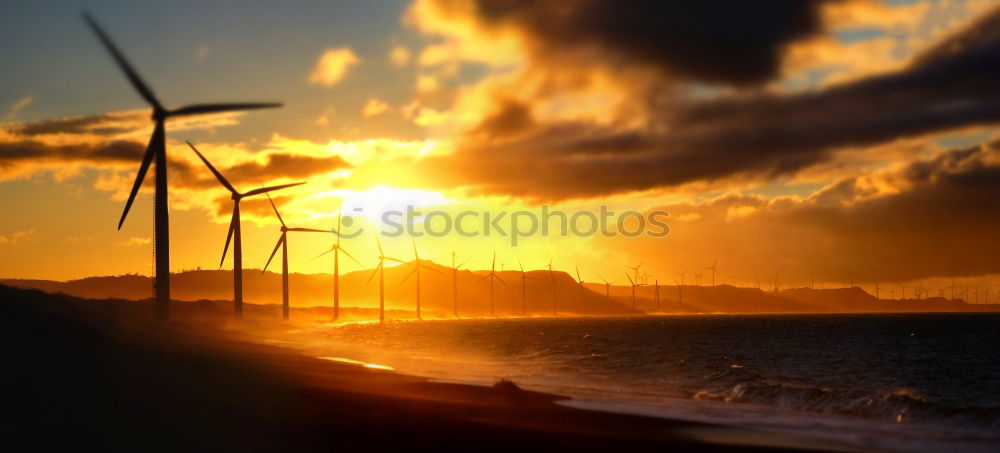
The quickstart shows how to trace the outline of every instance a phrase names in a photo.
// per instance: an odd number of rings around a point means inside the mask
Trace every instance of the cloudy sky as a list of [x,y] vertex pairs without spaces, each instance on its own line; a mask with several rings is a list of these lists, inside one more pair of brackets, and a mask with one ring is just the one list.
[[[585,280],[624,280],[624,266],[642,261],[653,279],[672,282],[676,273],[701,271],[718,256],[721,280],[744,285],[778,275],[789,285],[924,281],[939,288],[953,281],[984,286],[1000,281],[1000,144],[995,125],[1000,124],[1000,2],[990,0],[888,1],[835,0],[715,1],[690,2],[577,0],[410,1],[220,2],[11,2],[0,21],[0,156],[0,277],[68,279],[102,274],[151,273],[151,178],[120,232],[115,227],[150,132],[149,112],[79,17],[85,7],[104,25],[164,103],[174,106],[208,101],[282,101],[282,109],[179,119],[167,124],[171,191],[172,265],[175,270],[218,266],[232,202],[183,142],[192,140],[239,188],[306,180],[308,184],[275,195],[286,222],[329,229],[341,208],[362,208],[358,222],[376,229],[381,212],[413,205],[425,210],[502,212],[550,207],[570,211],[668,210],[671,235],[665,238],[531,237],[512,248],[509,238],[419,238],[423,257],[450,264],[453,249],[473,267],[488,267],[493,251],[505,266],[579,268]],[[267,199],[244,201],[244,263],[261,267],[278,236]],[[330,244],[329,237],[291,238],[292,271],[325,272],[331,263],[310,259]],[[373,240],[368,235],[343,244],[367,266],[373,265]],[[410,237],[386,240],[388,253],[410,259]]]

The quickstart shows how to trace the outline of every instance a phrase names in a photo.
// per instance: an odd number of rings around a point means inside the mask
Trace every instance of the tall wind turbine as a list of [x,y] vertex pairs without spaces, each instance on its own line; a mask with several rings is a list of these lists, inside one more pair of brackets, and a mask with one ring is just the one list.
[[704,268],[707,270],[711,270],[712,272],[712,285],[714,288],[715,284],[715,277],[717,273],[717,267],[718,257],[717,257],[711,266]]
[[303,232],[330,233],[328,230],[324,230],[305,228],[288,228],[268,193],[267,195],[268,199],[281,225],[281,233],[275,247],[261,272],[265,273],[267,268],[277,252],[280,246],[282,250],[282,310],[283,319],[288,320],[290,308],[289,305],[288,263],[287,242],[287,235],[288,231]]
[[431,267],[427,267],[421,262],[417,248],[415,244],[415,241],[411,240],[412,241],[415,260],[414,263],[414,267],[400,283],[400,285],[408,280],[411,276],[416,275],[416,315],[418,319],[421,319],[421,287],[420,272],[422,268],[426,268],[426,269],[436,273],[441,274],[441,272]]
[[581,302],[583,300],[584,290],[585,292],[584,282],[580,276],[578,266],[576,266],[575,269],[577,275],[577,279],[579,286],[579,296],[578,296]]
[[452,251],[452,288],[453,304],[454,316],[458,318],[458,302],[457,279],[457,273],[458,269],[464,265],[467,261],[460,264],[456,265],[456,252]]
[[496,260],[496,256],[494,251],[493,258],[490,272],[486,275],[480,278],[478,281],[489,278],[490,282],[490,315],[495,317],[495,309],[494,286],[494,280],[498,281],[506,287],[510,287],[495,273]]
[[366,285],[371,282],[375,275],[379,274],[379,319],[380,323],[384,323],[384,264],[385,260],[396,261],[394,262],[405,263],[401,260],[385,256],[377,233],[376,231],[375,236],[379,253],[378,258],[378,263],[372,274],[366,282]]
[[334,252],[334,320],[339,320],[339,315],[340,288],[339,281],[339,254],[342,252],[357,264],[363,267],[360,262],[341,246],[341,214],[338,214],[337,228],[336,230],[337,240],[330,248],[313,259],[318,258],[330,252]]
[[304,184],[304,182],[293,183],[256,189],[243,193],[238,192],[224,177],[191,143],[187,143],[226,189],[230,191],[233,202],[233,209],[230,226],[227,236],[226,243],[220,264],[220,269],[224,261],[231,240],[236,236],[233,242],[234,254],[234,302],[235,314],[238,319],[242,317],[242,256],[240,210],[240,201],[244,198],[286,188],[292,187]]
[[279,107],[281,103],[238,103],[190,105],[171,110],[165,108],[110,38],[91,16],[84,12],[83,17],[115,61],[132,86],[153,110],[151,118],[155,126],[118,225],[120,230],[150,166],[155,161],[154,230],[155,272],[154,284],[156,299],[154,305],[154,318],[158,321],[166,321],[169,317],[170,290],[168,198],[167,189],[167,162],[165,138],[165,123],[168,118],[172,117],[232,111]]

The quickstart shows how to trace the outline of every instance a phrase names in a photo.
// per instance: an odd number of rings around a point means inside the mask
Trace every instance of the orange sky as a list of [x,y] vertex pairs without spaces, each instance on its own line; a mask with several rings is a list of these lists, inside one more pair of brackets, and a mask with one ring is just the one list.
[[[605,2],[542,2],[535,4],[420,0],[361,7],[350,1],[277,16],[274,36],[242,36],[239,22],[260,20],[252,10],[229,23],[208,5],[201,16],[207,31],[170,41],[170,25],[182,14],[167,7],[93,8],[158,93],[178,104],[203,100],[282,100],[283,110],[205,116],[169,122],[172,268],[217,267],[229,219],[230,199],[183,142],[190,139],[240,190],[298,181],[308,184],[273,194],[288,224],[329,229],[343,205],[365,231],[377,229],[383,212],[407,207],[500,214],[549,207],[567,212],[668,210],[671,234],[665,238],[530,236],[515,247],[506,236],[418,238],[423,257],[448,264],[453,250],[472,267],[488,268],[493,251],[505,266],[580,268],[584,280],[624,279],[625,266],[643,262],[649,273],[669,283],[681,270],[702,271],[718,257],[721,280],[744,285],[779,274],[788,285],[926,281],[941,288],[953,280],[987,286],[998,280],[1000,152],[993,146],[1000,98],[990,71],[1000,59],[997,1],[819,2],[750,13],[693,7],[688,25],[673,24],[670,4],[650,34],[629,25],[628,8],[607,9]],[[11,26],[6,33],[30,43],[27,49],[0,54],[4,60],[33,70],[11,75],[0,117],[0,277],[66,279],[102,274],[151,273],[152,176],[121,231],[114,230],[151,128],[147,112],[73,11],[60,11],[36,28],[54,27],[43,39],[31,40],[30,30]],[[243,203],[244,267],[262,267],[278,236],[277,223],[264,198]],[[328,272],[329,262],[311,259],[331,244],[330,237],[303,234],[289,239],[292,272]],[[343,243],[367,268],[375,264],[374,240],[369,233]],[[410,236],[384,239],[388,254],[410,260]],[[323,17],[346,22],[353,14],[359,27],[330,32]],[[731,36],[718,37],[713,24],[732,19]],[[4,21],[43,15],[26,7]],[[156,31],[144,37],[138,24],[150,23]],[[46,54],[71,45],[72,55]]]

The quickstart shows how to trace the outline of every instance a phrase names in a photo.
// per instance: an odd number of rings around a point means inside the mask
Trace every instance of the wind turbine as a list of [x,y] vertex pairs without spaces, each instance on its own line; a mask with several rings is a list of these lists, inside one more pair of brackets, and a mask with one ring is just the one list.
[[673,278],[678,288],[678,305],[682,304],[683,300],[682,298],[683,282],[683,274],[681,274],[682,276],[682,281],[678,282],[675,276]]
[[638,285],[626,272],[625,274],[626,276],[630,282],[630,283],[632,287],[631,298],[633,309],[636,309],[637,305],[636,304],[636,288]]
[[521,274],[521,288],[522,310],[522,316],[526,316],[526,277],[527,277],[520,259],[518,257],[518,262]]
[[152,135],[137,172],[135,180],[118,225],[120,231],[148,170],[155,158],[154,232],[155,270],[154,284],[156,299],[154,305],[154,318],[158,321],[169,320],[170,288],[168,199],[166,144],[165,139],[165,123],[168,118],[173,117],[231,111],[279,107],[281,103],[238,103],[190,105],[171,110],[165,108],[106,33],[89,14],[84,13],[83,17],[89,26],[97,36],[136,91],[153,109],[151,118],[155,125]]
[[899,285],[901,288],[901,296],[900,300],[905,300],[905,290],[907,286],[908,285],[900,284]]
[[416,275],[416,315],[418,319],[421,319],[421,301],[420,270],[423,268],[441,274],[441,272],[431,267],[427,267],[422,264],[419,255],[415,242],[411,239],[413,246],[414,255],[415,259],[414,263],[414,267],[400,283],[400,285],[408,280],[411,276]]
[[580,275],[579,270],[577,265],[575,268],[577,276],[577,280],[580,286],[579,287],[579,298],[582,302],[584,292],[585,290],[584,283]]
[[490,282],[490,315],[495,317],[495,309],[494,286],[494,280],[497,280],[506,287],[510,287],[495,273],[496,260],[496,256],[494,251],[491,270],[488,274],[482,277],[476,281],[480,281],[484,279],[489,278]]
[[551,294],[553,315],[557,315],[556,294],[556,284],[552,265],[553,259],[551,259],[547,266],[549,271],[550,279]]
[[281,225],[281,233],[274,249],[267,262],[260,273],[264,274],[267,268],[277,252],[280,246],[282,250],[282,309],[283,319],[288,319],[290,310],[289,305],[288,262],[287,245],[287,235],[288,231],[303,232],[330,233],[328,230],[324,230],[304,228],[288,228],[268,193],[267,195],[268,199]]
[[360,262],[346,251],[341,245],[341,215],[338,214],[337,230],[336,231],[337,239],[335,244],[331,246],[331,248],[314,258],[315,259],[320,257],[332,251],[334,254],[334,320],[339,319],[339,302],[340,298],[339,283],[339,253],[342,252],[354,261],[354,262],[363,267]]
[[608,281],[603,277],[599,275],[599,279],[600,277],[604,282],[606,286],[606,297],[610,299],[610,286],[613,282]]
[[457,272],[460,267],[464,265],[467,261],[463,262],[463,263],[456,266],[456,252],[452,251],[452,288],[454,317],[458,318],[458,314],[457,279]]
[[400,263],[405,263],[401,260],[385,256],[377,233],[375,233],[375,237],[379,254],[378,259],[378,263],[372,274],[366,282],[366,286],[372,280],[377,273],[379,276],[379,317],[380,323],[384,323],[384,264],[385,260],[394,261]]
[[235,314],[238,319],[242,317],[242,250],[240,212],[240,201],[244,198],[286,188],[292,187],[304,184],[304,182],[293,183],[256,189],[243,193],[238,192],[224,177],[191,143],[186,142],[226,189],[230,191],[233,202],[233,209],[230,226],[227,236],[226,243],[220,264],[220,269],[224,261],[231,240],[236,236],[233,242],[234,254],[234,298]]
[[641,261],[638,265],[634,266],[627,266],[628,268],[633,270],[634,272],[634,280],[632,281],[637,281],[639,280],[638,276],[638,272],[639,268],[643,265],[644,261]]
[[875,287],[876,299],[878,300],[880,299],[879,294],[880,296],[880,289],[878,280],[876,280],[875,283]]
[[661,311],[660,300],[660,294],[659,289],[658,280],[659,279],[655,280],[655,295],[656,307],[658,312]]
[[714,288],[715,284],[715,276],[717,272],[717,267],[718,257],[717,257],[711,266],[704,268],[707,270],[711,270],[712,272],[712,285]]

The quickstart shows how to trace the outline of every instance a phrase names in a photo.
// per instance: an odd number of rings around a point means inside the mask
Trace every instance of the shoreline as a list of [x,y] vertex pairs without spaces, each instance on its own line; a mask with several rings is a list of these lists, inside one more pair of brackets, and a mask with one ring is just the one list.
[[638,448],[698,448],[705,451],[837,450],[819,441],[803,443],[789,436],[709,424],[568,408],[555,402],[566,397],[527,390],[440,383],[388,370],[375,370],[310,357],[296,350],[248,342],[238,334],[177,321],[161,327],[133,319],[144,304],[119,301],[93,301],[0,287],[3,329],[8,338],[8,355],[18,391],[11,409],[20,415],[16,431],[43,444],[89,444],[109,447],[142,446],[154,450],[226,448],[240,450],[327,449],[341,447],[381,451],[423,445],[441,448],[497,450],[571,448],[585,452],[632,446]]

